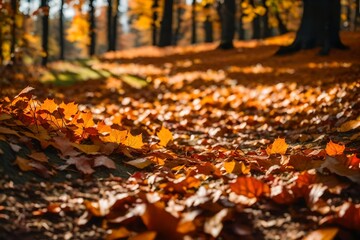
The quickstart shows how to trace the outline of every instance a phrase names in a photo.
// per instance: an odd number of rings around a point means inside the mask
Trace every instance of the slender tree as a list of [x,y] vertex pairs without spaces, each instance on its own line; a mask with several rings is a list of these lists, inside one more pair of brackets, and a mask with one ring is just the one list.
[[266,38],[272,36],[272,31],[270,27],[269,26],[269,9],[266,4],[266,0],[262,0],[262,4],[266,11],[264,15],[262,17],[261,15],[262,31],[261,36],[262,38]]
[[[261,26],[260,17],[256,14],[252,22],[252,26],[253,32],[252,39],[260,39],[261,37]],[[254,9],[256,6],[255,0],[250,0],[250,2],[249,2],[252,6]]]
[[158,46],[162,47],[171,45],[173,36],[172,27],[173,10],[174,0],[166,0],[164,3],[163,14],[160,31],[160,37]]
[[108,5],[107,12],[107,33],[108,47],[108,51],[112,51],[112,29],[112,11],[113,13],[112,6],[112,0],[107,0]]
[[153,0],[152,9],[152,41],[152,45],[155,46],[157,45],[157,41],[158,29],[157,31],[158,12],[157,10],[159,6],[158,0]]
[[278,22],[278,26],[279,32],[280,34],[284,34],[288,32],[288,30],[286,26],[283,22],[280,16],[280,13],[277,11],[275,14],[275,16]]
[[195,44],[197,42],[196,27],[197,29],[196,14],[196,0],[192,0],[191,11],[191,24],[192,22],[191,27],[191,44]]
[[118,20],[120,0],[113,0],[115,1],[114,10],[113,8],[112,23],[112,33],[111,46],[111,50],[114,51],[116,50],[118,35]]
[[219,46],[217,47],[220,49],[230,49],[234,48],[233,41],[234,36],[235,32],[235,21],[236,5],[235,0],[224,0],[220,1],[218,0],[218,2],[217,9],[220,17],[221,25],[221,41]]
[[204,9],[206,16],[204,23],[205,38],[205,42],[213,42],[213,23],[211,19],[211,16],[209,12],[211,6],[208,2],[206,5],[205,3]]
[[49,24],[49,9],[48,0],[41,0],[40,5],[41,8],[43,13],[42,18],[42,48],[43,54],[42,61],[42,65],[45,66],[47,65],[48,57],[48,42]]
[[60,52],[60,56],[59,56],[61,60],[64,60],[65,54],[65,48],[64,31],[64,13],[63,15],[64,0],[61,0],[60,4],[59,17],[59,34]]
[[319,54],[324,55],[328,54],[331,48],[346,49],[348,48],[341,42],[339,33],[340,29],[340,20],[341,6],[339,0],[303,0],[303,4],[304,8],[300,26],[294,41],[290,46],[280,48],[277,54],[285,54],[295,52],[302,49],[308,49],[320,46],[322,48]]
[[184,0],[177,0],[176,3],[176,25],[174,33],[173,41],[173,45],[177,45],[177,42],[180,38],[180,33],[182,21],[182,16],[184,12],[184,8],[182,2]]
[[17,0],[11,0],[12,19],[11,34],[11,46],[10,48],[11,60],[14,64],[16,60],[15,47],[16,49],[16,17],[18,8],[18,4]]
[[89,16],[90,24],[89,28],[90,42],[89,51],[89,55],[92,56],[95,54],[96,46],[96,28],[95,15],[95,11],[94,0],[89,0]]
[[242,7],[241,8],[242,4],[242,0],[240,0],[239,5],[240,6],[239,9],[240,13],[239,14],[238,27],[237,32],[238,30],[238,38],[239,40],[243,40],[245,39],[245,35],[244,24],[243,25],[244,20],[243,20],[245,16],[245,14]]

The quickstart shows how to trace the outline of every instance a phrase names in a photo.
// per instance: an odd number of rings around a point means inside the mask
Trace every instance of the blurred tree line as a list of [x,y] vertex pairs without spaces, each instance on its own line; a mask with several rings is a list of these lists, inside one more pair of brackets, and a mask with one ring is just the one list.
[[[310,12],[311,5],[308,0],[299,1],[293,0],[0,0],[0,65],[15,63],[40,63],[44,66],[50,60],[81,58],[116,50],[147,45],[152,45],[162,47],[174,45],[186,45],[204,42],[220,41],[219,47],[225,49],[232,48],[232,39],[262,39],[298,29],[303,11]],[[359,29],[360,11],[359,0],[341,0],[341,28],[354,31]],[[321,0],[329,2],[337,0]]]

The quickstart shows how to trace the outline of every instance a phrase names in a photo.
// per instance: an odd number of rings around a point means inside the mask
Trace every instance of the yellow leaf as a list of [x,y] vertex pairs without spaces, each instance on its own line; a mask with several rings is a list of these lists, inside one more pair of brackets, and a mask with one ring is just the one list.
[[319,229],[311,232],[306,236],[305,236],[304,240],[330,240],[334,239],[337,234],[339,230],[338,228],[322,228],[324,229]]
[[30,164],[30,161],[27,159],[17,156],[15,162],[19,167],[22,171],[30,171],[34,169]]
[[54,101],[53,99],[46,99],[42,104],[40,108],[40,110],[44,110],[50,112],[48,113],[52,113],[57,110],[58,106]]
[[100,146],[96,145],[89,145],[81,144],[71,143],[71,145],[83,152],[87,154],[97,154],[100,148]]
[[277,138],[273,143],[273,144],[267,147],[266,151],[268,155],[275,154],[285,154],[288,147],[288,143],[287,145],[284,138]]
[[73,102],[71,102],[67,104],[66,105],[63,101],[59,106],[63,111],[64,118],[69,120],[72,117],[78,112],[78,105]]
[[126,162],[126,163],[135,167],[141,169],[145,168],[152,164],[152,161],[147,158],[140,158],[133,160]]
[[134,136],[129,132],[128,131],[127,137],[124,143],[126,145],[124,146],[130,147],[136,149],[141,149],[144,144],[142,140],[142,134]]
[[249,166],[248,168],[243,162],[230,161],[232,162],[224,162],[224,167],[227,173],[242,174],[249,174],[250,170]]
[[159,137],[160,141],[158,144],[161,146],[166,147],[166,146],[169,142],[173,140],[173,136],[171,132],[163,126],[162,126],[161,130],[157,133],[158,139]]
[[325,149],[326,153],[330,156],[334,156],[343,154],[344,150],[345,150],[345,146],[343,145],[337,144],[333,142],[330,140],[329,144],[328,142]]
[[110,142],[120,144],[124,144],[127,136],[128,135],[128,131],[127,130],[123,130],[111,129],[109,134],[108,136],[100,137],[102,141],[106,142]]

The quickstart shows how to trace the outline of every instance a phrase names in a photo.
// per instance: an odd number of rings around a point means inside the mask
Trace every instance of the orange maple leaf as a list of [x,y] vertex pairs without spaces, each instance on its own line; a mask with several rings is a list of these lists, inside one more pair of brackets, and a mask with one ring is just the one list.
[[136,149],[141,149],[144,144],[142,140],[142,134],[134,136],[129,132],[128,131],[127,137],[124,143],[126,145],[124,146],[130,147]]
[[288,147],[288,143],[287,145],[284,138],[277,138],[273,143],[273,144],[267,147],[266,151],[268,155],[275,154],[280,154],[284,155],[285,154]]
[[49,99],[47,98],[42,104],[40,108],[40,110],[44,110],[50,113],[51,114],[57,110],[58,106],[53,99]]
[[245,165],[243,162],[239,162],[241,163],[234,161],[230,161],[232,162],[224,162],[224,167],[227,173],[242,174],[249,174],[250,172],[250,168],[246,166]]
[[161,146],[166,147],[166,146],[169,142],[173,140],[173,136],[171,132],[163,126],[162,126],[161,130],[157,133],[158,139],[159,137],[160,141],[158,144]]
[[238,195],[242,195],[247,197],[250,198],[257,198],[261,196],[262,195],[269,195],[270,191],[270,189],[268,185],[253,177],[238,177],[234,183],[230,183],[230,189],[235,193]]
[[75,115],[78,111],[78,105],[73,102],[67,103],[66,105],[63,101],[59,106],[59,108],[63,110],[63,112],[64,118],[68,120]]
[[345,146],[343,145],[337,144],[333,142],[330,140],[329,144],[328,142],[325,149],[326,153],[330,156],[334,156],[343,154],[344,150],[345,150]]
[[109,135],[101,137],[99,138],[103,141],[106,142],[110,142],[120,144],[124,144],[127,136],[128,135],[128,131],[127,130],[123,130],[111,129],[110,127],[110,131]]

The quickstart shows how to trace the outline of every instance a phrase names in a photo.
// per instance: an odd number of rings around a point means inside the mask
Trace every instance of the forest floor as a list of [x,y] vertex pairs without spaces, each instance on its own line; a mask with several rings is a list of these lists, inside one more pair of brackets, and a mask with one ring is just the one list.
[[108,53],[96,59],[51,63],[48,70],[32,67],[15,66],[1,70],[0,87],[0,239],[253,239],[360,239],[360,42],[360,32],[350,33],[344,32],[341,37],[350,50],[331,50],[329,57],[316,55],[319,49],[302,51],[289,56],[274,56],[279,44],[291,42],[292,34],[263,41],[236,42],[236,49],[224,51],[216,49],[216,44],[200,44],[195,46],[161,49],[150,47]]

